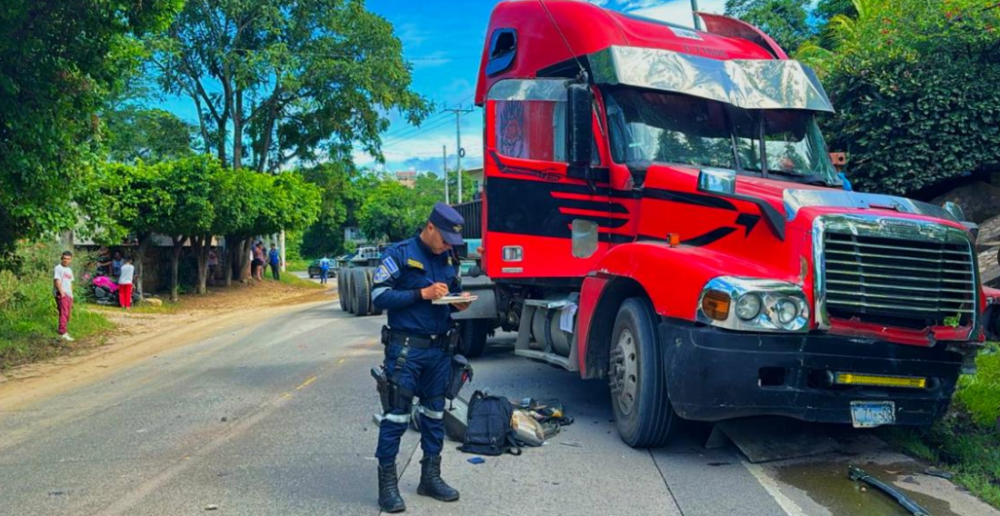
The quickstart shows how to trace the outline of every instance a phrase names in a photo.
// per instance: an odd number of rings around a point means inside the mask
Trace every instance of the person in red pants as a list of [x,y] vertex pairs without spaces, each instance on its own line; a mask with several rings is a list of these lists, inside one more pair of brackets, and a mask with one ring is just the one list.
[[128,310],[131,308],[132,302],[133,284],[134,268],[131,257],[126,257],[124,263],[121,268],[121,272],[118,280],[119,290],[118,289],[120,306]]
[[54,274],[53,292],[58,312],[58,333],[63,340],[70,341],[75,340],[67,333],[67,327],[70,320],[73,304],[73,287],[74,275],[70,266],[73,255],[69,250],[62,253],[60,264],[55,267]]

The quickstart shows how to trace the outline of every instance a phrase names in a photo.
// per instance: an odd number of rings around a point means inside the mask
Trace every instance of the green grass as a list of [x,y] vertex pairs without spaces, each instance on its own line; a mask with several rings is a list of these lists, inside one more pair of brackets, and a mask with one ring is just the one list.
[[985,501],[1000,509],[1000,435],[997,419],[1000,414],[1000,356],[997,343],[992,343],[977,358],[977,374],[962,376],[949,414],[929,429],[887,428],[881,434],[886,440],[909,454],[955,473],[955,480]]
[[[64,342],[58,339],[57,329],[58,317],[52,291],[51,269],[56,263],[58,251],[47,246],[30,246],[27,252],[26,267],[18,277],[7,271],[0,272],[0,346],[0,369],[58,354],[64,347]],[[115,327],[98,311],[89,309],[83,298],[82,290],[77,288],[74,306],[67,332],[78,340],[99,336]]]
[[[303,279],[298,277],[289,271],[288,271],[280,275],[280,283],[292,286],[310,289],[322,289],[326,287],[308,279]],[[274,281],[267,276],[267,280]]]
[[299,271],[303,272],[307,271],[309,265],[314,260],[308,259],[290,259],[286,261],[286,270],[289,272],[294,272]]

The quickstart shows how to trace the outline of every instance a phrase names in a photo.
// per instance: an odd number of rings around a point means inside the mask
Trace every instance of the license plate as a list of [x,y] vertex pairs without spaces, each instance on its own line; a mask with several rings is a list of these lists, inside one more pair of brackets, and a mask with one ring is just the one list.
[[851,409],[852,423],[855,428],[871,428],[883,425],[895,423],[895,406],[893,401],[851,401]]

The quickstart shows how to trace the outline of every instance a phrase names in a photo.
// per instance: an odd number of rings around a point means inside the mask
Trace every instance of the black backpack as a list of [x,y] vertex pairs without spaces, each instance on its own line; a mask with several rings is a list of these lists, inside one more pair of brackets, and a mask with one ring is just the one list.
[[502,397],[487,395],[477,390],[472,396],[468,406],[467,428],[465,433],[464,444],[458,450],[468,453],[493,456],[497,456],[507,452],[518,456],[522,452],[514,439],[515,434],[511,424],[511,417],[513,413],[513,407],[509,400]]

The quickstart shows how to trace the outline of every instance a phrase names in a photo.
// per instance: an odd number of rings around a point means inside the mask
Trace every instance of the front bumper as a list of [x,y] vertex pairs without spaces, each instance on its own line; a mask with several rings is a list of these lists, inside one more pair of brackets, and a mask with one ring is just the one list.
[[[944,344],[928,348],[818,334],[743,333],[663,322],[659,326],[660,343],[664,348],[664,362],[669,398],[678,414],[685,419],[712,421],[750,416],[768,415],[785,416],[807,421],[831,423],[851,423],[850,401],[894,401],[896,408],[896,423],[902,425],[927,425],[943,415],[947,409],[959,375],[961,355],[943,350]],[[927,389],[914,389],[828,385],[823,380],[826,371],[926,377],[930,381]]]

